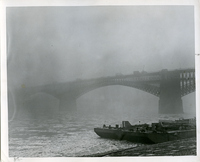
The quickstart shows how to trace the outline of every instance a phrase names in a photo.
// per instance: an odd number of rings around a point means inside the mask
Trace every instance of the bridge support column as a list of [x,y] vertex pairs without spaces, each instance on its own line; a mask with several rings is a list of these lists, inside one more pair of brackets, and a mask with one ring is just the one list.
[[171,78],[170,79],[170,75],[166,75],[168,74],[166,73],[162,75],[162,79],[160,87],[160,92],[159,109],[159,113],[162,114],[176,114],[183,113],[183,106],[181,96],[180,81],[179,76]]
[[179,114],[183,113],[183,110],[182,99],[180,98],[171,99],[173,98],[166,99],[164,98],[160,98],[159,103],[159,113],[162,114]]
[[72,112],[77,110],[76,101],[76,99],[72,98],[61,98],[60,100],[59,109],[60,113],[64,112],[62,113],[67,113]]

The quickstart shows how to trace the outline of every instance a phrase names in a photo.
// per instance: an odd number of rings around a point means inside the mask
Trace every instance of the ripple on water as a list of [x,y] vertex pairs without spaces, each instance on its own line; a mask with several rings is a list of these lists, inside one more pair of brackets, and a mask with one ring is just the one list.
[[[105,117],[99,116],[91,118],[85,117],[76,118],[70,116],[69,118],[65,117],[61,119],[37,120],[16,121],[9,124],[9,152],[11,157],[15,156],[22,157],[59,157],[64,156],[68,157],[88,155],[126,148],[135,147],[139,145],[126,141],[122,141],[105,139],[101,138],[94,133],[93,128],[105,124],[115,124],[119,122],[117,118],[109,118],[105,123]],[[139,121],[137,120],[140,118],[141,123],[159,119],[156,115],[155,117],[147,116],[142,118],[138,117],[129,120],[132,124]],[[160,118],[169,119],[176,117],[169,117],[165,116]],[[190,146],[191,148],[194,146]]]

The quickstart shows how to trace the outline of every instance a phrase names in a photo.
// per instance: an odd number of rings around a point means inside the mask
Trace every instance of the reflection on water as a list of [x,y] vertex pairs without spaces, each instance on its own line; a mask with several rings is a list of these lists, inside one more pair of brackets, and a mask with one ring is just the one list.
[[56,116],[52,118],[28,119],[15,120],[9,124],[9,155],[12,157],[61,157],[61,156],[68,157],[72,157],[92,154],[99,153],[107,151],[120,149],[132,147],[140,145],[126,141],[121,141],[106,139],[101,138],[96,135],[93,130],[94,127],[100,127],[104,124],[108,125],[109,124],[113,125],[120,124],[122,120],[129,120],[131,124],[142,123],[149,123],[158,121],[160,119],[176,119],[182,117],[187,118],[195,116],[187,114],[175,115],[169,115],[147,114],[140,115],[136,114],[127,116],[123,116],[123,119],[115,115],[110,114],[106,115],[90,115],[79,113],[68,114],[60,116]]

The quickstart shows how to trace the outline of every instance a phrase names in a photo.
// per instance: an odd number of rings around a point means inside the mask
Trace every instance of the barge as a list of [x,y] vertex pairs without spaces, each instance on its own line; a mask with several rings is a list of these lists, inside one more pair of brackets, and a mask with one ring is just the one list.
[[107,138],[119,140],[125,140],[137,143],[146,143],[150,144],[159,143],[176,140],[194,137],[196,137],[196,120],[197,119],[194,118],[190,119],[169,120],[159,120],[159,123],[143,124],[132,125],[127,121],[122,121],[122,125],[121,126],[117,125],[115,127],[103,125],[103,127],[99,128],[94,128],[94,132],[99,136],[103,138]]

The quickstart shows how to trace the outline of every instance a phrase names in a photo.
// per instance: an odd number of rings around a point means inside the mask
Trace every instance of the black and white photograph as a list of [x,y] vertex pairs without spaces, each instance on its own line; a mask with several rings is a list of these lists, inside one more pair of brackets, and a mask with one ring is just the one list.
[[8,137],[9,157],[33,157],[124,157],[197,156],[196,102],[195,44],[195,16],[194,6],[188,5],[165,6],[157,5],[142,5],[138,6],[124,5],[99,5],[93,6],[12,6],[6,7],[6,45],[8,117]]

